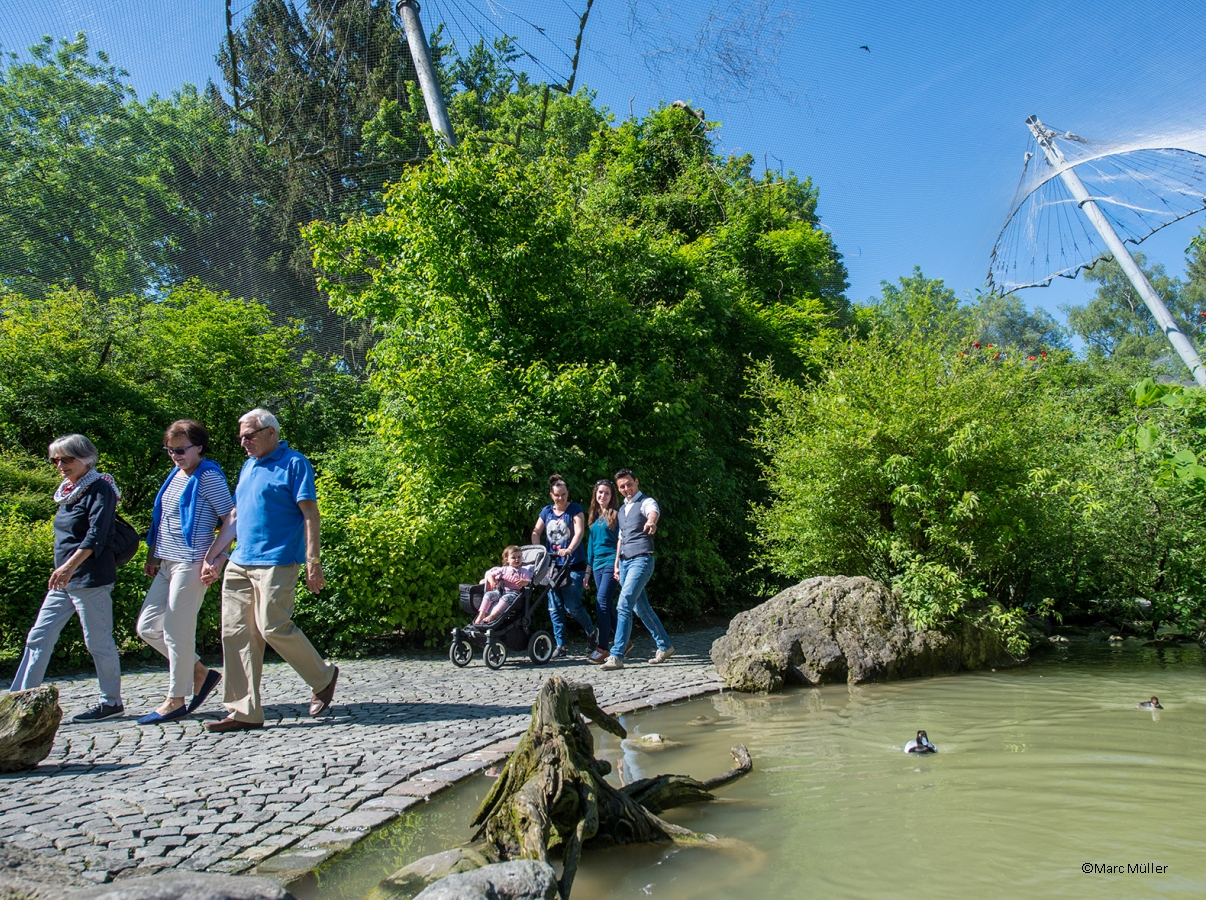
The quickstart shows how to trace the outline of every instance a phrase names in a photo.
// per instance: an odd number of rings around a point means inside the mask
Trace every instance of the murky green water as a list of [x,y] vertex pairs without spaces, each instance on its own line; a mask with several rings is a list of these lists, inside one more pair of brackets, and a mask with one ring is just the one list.
[[[762,697],[729,693],[624,718],[632,734],[656,732],[682,745],[653,753],[627,748],[605,734],[598,750],[629,780],[666,771],[708,778],[729,767],[728,747],[741,741],[751,750],[755,772],[720,791],[724,801],[670,812],[666,817],[686,827],[745,842],[738,850],[626,848],[586,854],[573,893],[575,900],[788,897],[864,898],[1063,897],[1196,897],[1206,894],[1206,654],[1198,646],[1135,649],[1073,644],[1056,658],[1022,669],[859,687],[833,686]],[[468,839],[467,824],[490,782],[483,777],[403,820],[322,873],[318,896],[350,900],[364,896],[380,878],[410,861]],[[919,759],[900,749],[919,727],[926,729],[940,753]],[[1157,714],[1132,708],[1154,693],[1166,708]],[[1083,864],[1121,865],[1122,872],[1083,873]],[[1144,863],[1168,867],[1162,872],[1126,871]]]

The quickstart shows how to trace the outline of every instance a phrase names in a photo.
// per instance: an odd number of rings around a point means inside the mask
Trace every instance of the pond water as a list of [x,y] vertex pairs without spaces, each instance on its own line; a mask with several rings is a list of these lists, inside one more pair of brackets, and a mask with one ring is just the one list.
[[[1024,668],[857,687],[834,685],[764,697],[728,693],[623,717],[630,735],[658,733],[677,745],[651,753],[602,734],[597,755],[610,759],[627,781],[669,771],[706,779],[729,767],[728,747],[745,742],[755,762],[752,774],[718,791],[722,801],[668,812],[667,820],[742,843],[727,849],[621,848],[586,853],[572,892],[575,900],[788,897],[865,898],[1062,897],[1197,897],[1206,894],[1206,654],[1197,644],[1143,649],[1071,643],[1054,657]],[[400,820],[320,872],[317,897],[359,900],[383,877],[410,861],[468,839],[468,822],[491,782],[483,776]],[[918,728],[925,728],[940,752],[922,758],[901,751]],[[1133,708],[1154,693],[1161,698],[1161,713]],[[1085,865],[1122,866],[1121,871],[1082,872]]]

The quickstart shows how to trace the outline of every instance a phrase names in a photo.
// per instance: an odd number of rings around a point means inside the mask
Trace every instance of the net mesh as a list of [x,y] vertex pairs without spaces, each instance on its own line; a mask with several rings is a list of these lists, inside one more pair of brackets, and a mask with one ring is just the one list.
[[1206,131],[1167,132],[1114,141],[1093,140],[1057,130],[1053,140],[1064,161],[1052,164],[1033,138],[1026,154],[1023,173],[1009,209],[1007,220],[993,248],[988,284],[1003,293],[1050,283],[1055,277],[1071,277],[1111,253],[1060,175],[1073,168],[1093,200],[1122,240],[1136,245],[1156,231],[1206,208]]

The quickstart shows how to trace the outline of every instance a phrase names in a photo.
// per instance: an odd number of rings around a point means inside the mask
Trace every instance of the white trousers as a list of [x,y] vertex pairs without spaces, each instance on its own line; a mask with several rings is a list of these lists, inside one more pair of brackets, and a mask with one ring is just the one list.
[[169,667],[169,697],[188,697],[194,694],[193,667],[199,658],[195,651],[196,621],[207,587],[201,580],[201,561],[194,563],[161,561],[160,568],[147,593],[137,623],[137,632],[144,641],[167,658]]

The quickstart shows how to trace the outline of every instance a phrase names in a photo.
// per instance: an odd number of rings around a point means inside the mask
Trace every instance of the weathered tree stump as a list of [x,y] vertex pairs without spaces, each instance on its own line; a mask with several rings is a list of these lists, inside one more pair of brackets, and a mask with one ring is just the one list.
[[605,779],[611,765],[594,757],[593,739],[583,715],[604,730],[623,738],[627,733],[617,719],[598,708],[592,687],[555,677],[546,680],[533,706],[531,724],[476,814],[473,824],[480,827],[475,839],[484,839],[484,853],[499,860],[526,859],[549,861],[550,854],[561,853],[564,868],[559,887],[563,899],[568,897],[583,847],[654,842],[717,842],[712,836],[699,834],[661,820],[656,814],[672,807],[714,799],[709,790],[750,771],[749,754],[742,745],[732,750],[739,767],[705,784],[684,776],[662,776],[615,789]]

